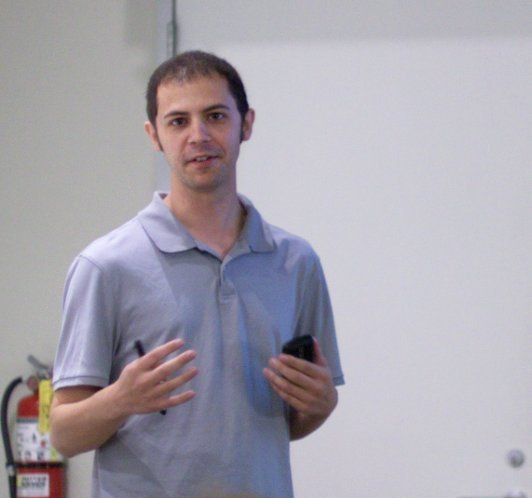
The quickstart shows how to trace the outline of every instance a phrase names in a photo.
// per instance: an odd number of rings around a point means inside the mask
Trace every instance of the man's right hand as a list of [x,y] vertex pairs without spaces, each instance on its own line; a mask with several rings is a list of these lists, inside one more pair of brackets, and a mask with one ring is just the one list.
[[191,390],[175,395],[169,393],[189,382],[197,373],[197,368],[191,367],[179,375],[174,375],[185,367],[196,355],[195,351],[188,350],[169,360],[163,361],[166,357],[183,346],[183,340],[173,340],[149,352],[144,356],[133,361],[124,368],[117,381],[103,389],[93,386],[75,386],[58,389],[54,394],[50,419],[52,444],[59,452],[68,457],[97,448],[107,441],[119,428],[130,415],[155,412],[187,402],[196,394]]
[[172,376],[181,370],[196,357],[196,351],[188,350],[169,360],[163,361],[168,355],[180,349],[184,343],[181,339],[177,339],[160,346],[128,364],[123,370],[118,380],[109,387],[116,402],[116,408],[126,415],[149,413],[163,410],[187,402],[195,396],[195,392],[191,390],[175,395],[169,396],[171,392],[187,383],[199,372],[193,366],[176,376]]

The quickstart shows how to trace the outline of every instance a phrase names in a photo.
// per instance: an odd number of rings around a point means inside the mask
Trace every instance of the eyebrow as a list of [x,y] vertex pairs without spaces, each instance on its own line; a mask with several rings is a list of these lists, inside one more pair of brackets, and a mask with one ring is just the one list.
[[[221,104],[215,104],[207,107],[200,112],[205,113],[218,109],[223,109],[230,110],[229,106],[219,103]],[[187,115],[190,113],[186,111],[174,110],[172,110],[168,112],[163,116],[163,119],[174,116]]]

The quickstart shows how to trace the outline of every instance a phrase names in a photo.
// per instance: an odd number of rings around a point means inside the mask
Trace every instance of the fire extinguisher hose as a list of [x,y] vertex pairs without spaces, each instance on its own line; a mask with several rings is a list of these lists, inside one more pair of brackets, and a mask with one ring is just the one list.
[[9,435],[8,422],[8,406],[9,400],[13,391],[19,383],[21,383],[23,379],[19,377],[11,381],[4,392],[2,399],[0,417],[2,437],[6,456],[6,468],[8,475],[10,494],[10,498],[16,498],[16,468]]

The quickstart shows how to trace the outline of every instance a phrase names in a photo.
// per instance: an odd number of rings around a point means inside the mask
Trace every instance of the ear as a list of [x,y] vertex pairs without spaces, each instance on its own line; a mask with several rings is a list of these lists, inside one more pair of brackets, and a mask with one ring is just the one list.
[[153,148],[157,151],[162,151],[162,148],[158,138],[157,131],[150,121],[146,121],[144,125],[144,128],[152,143]]
[[249,108],[245,116],[242,127],[242,141],[246,141],[251,137],[253,125],[255,118],[255,113],[254,109]]

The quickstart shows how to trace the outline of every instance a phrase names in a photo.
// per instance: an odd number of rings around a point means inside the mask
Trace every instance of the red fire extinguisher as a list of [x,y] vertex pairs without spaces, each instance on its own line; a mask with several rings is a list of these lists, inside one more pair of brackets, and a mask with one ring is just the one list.
[[29,360],[37,370],[37,375],[29,378],[26,383],[32,393],[19,401],[16,416],[15,435],[17,460],[14,460],[7,428],[7,407],[9,398],[16,385],[22,382],[21,378],[15,379],[8,387],[2,401],[2,431],[7,460],[6,467],[9,473],[11,498],[18,498],[28,497],[37,498],[64,498],[64,464],[63,457],[50,445],[49,430],[49,412],[52,394],[50,369],[30,355]]

